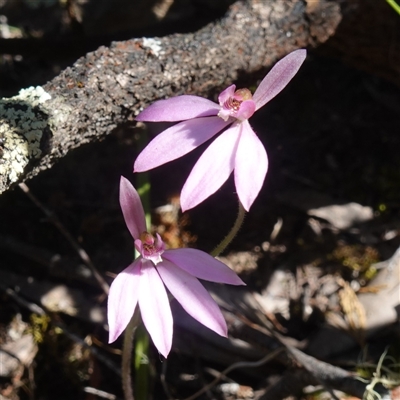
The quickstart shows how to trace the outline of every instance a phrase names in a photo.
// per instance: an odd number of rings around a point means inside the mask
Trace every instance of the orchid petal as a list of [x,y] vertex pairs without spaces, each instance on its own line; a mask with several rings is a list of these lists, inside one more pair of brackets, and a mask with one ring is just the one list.
[[165,288],[159,275],[156,269],[151,261],[143,260],[140,279],[139,296],[139,305],[143,322],[152,339],[155,346],[162,355],[166,358],[171,350],[173,330],[173,320],[168,298]]
[[227,327],[223,316],[218,306],[207,291],[196,278],[181,269],[171,262],[165,260],[157,266],[158,271],[164,283],[175,298],[182,306],[186,312],[202,324],[222,336],[227,336]]
[[233,84],[220,93],[218,97],[219,104],[222,106],[226,101],[233,97],[235,92],[236,86]]
[[180,249],[166,250],[162,256],[165,261],[165,259],[173,263],[183,270],[197,278],[213,282],[235,285],[246,285],[228,266],[206,253],[196,249],[186,248],[182,248]]
[[306,50],[300,49],[292,52],[278,62],[274,66],[265,77],[260,84],[253,95],[253,99],[256,103],[257,107],[256,110],[260,109],[264,105],[268,102],[284,89],[285,87],[295,75],[306,58]]
[[120,181],[120,194],[119,196],[120,204],[125,221],[126,224],[133,238],[135,239],[139,238],[140,234],[146,230],[146,224],[144,212],[142,204],[139,196],[137,192],[131,183],[125,177],[121,176]]
[[230,123],[225,121],[218,117],[205,117],[182,122],[175,125],[162,132],[154,138],[138,156],[134,164],[134,172],[141,172],[149,170],[176,159],[188,153],[212,137]]
[[248,211],[258,194],[264,182],[268,167],[268,158],[264,146],[252,129],[248,121],[241,122],[241,131],[239,144],[236,154],[234,176],[238,196],[244,208]]
[[256,109],[256,103],[252,100],[246,100],[240,104],[240,107],[238,111],[234,114],[235,118],[239,119],[240,120],[245,120],[251,117],[254,113]]
[[223,108],[222,107],[218,113],[218,117],[224,120],[225,121],[229,121],[227,120],[231,117],[232,113],[233,115],[232,110]]
[[234,168],[235,156],[238,140],[239,127],[238,124],[234,124],[216,138],[204,152],[195,165],[183,187],[181,194],[181,206],[183,211],[193,208],[219,189],[228,178]]
[[186,120],[199,117],[217,115],[219,109],[219,105],[207,99],[201,97],[189,95],[182,95],[164,100],[160,100],[154,103],[138,114],[136,118],[137,121],[153,122],[168,121],[173,122]]
[[114,342],[124,330],[132,317],[138,300],[138,293],[141,261],[140,257],[132,263],[115,278],[110,287],[108,299],[108,304],[107,308],[108,312],[109,336],[109,343]]

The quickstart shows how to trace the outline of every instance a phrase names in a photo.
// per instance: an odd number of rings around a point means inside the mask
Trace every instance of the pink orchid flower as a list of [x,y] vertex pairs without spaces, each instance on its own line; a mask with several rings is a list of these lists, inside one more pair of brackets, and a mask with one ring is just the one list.
[[120,187],[120,203],[126,224],[134,240],[135,247],[141,255],[114,279],[109,291],[108,305],[109,343],[115,341],[126,327],[132,317],[137,304],[139,305],[143,322],[159,352],[165,357],[169,354],[172,344],[173,324],[171,311],[165,285],[175,298],[190,315],[201,323],[221,336],[227,336],[227,325],[218,306],[197,278],[209,281],[237,285],[244,285],[243,281],[231,270],[224,264],[204,252],[189,248],[166,250],[161,238],[157,233],[156,238],[146,231],[145,214],[138,194],[130,182],[125,178],[121,176]]
[[231,85],[218,96],[219,104],[198,96],[184,95],[156,102],[140,113],[136,119],[140,121],[152,122],[165,121],[183,121],[167,129],[153,139],[137,158],[134,164],[134,172],[141,172],[149,170],[185,155],[208,140],[222,130],[225,129],[204,152],[195,165],[182,189],[181,204],[183,211],[193,208],[219,189],[234,170],[234,177],[237,194],[244,208],[248,211],[262,187],[268,168],[268,159],[264,147],[247,120],[259,109],[272,99],[285,87],[298,71],[306,56],[306,50],[301,49],[292,52],[277,63],[260,83],[253,96],[248,89],[235,90],[237,86]]

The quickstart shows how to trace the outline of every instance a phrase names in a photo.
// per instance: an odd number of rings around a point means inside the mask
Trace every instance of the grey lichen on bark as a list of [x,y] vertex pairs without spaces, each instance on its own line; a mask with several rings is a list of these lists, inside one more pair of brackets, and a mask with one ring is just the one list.
[[42,139],[49,140],[47,136],[51,136],[49,125],[49,113],[44,104],[52,97],[40,87],[31,87],[26,89],[22,89],[17,96],[7,99],[4,98],[0,100],[0,135],[1,143],[0,174],[3,179],[2,185],[9,185],[18,181],[21,176],[23,175],[28,164],[40,159],[42,155]]
[[109,48],[103,47],[82,57],[72,66],[63,71],[43,88],[51,97],[46,103],[48,127],[52,134],[41,138],[39,159],[15,179],[11,181],[8,174],[0,174],[0,193],[6,190],[13,182],[27,179],[50,167],[70,150],[105,136],[122,124],[134,124],[134,118],[141,110],[156,100],[183,94],[193,94],[207,97],[233,83],[241,74],[253,74],[270,66],[289,52],[299,48],[313,47],[327,40],[334,32],[341,19],[340,8],[335,2],[320,0],[311,10],[305,2],[296,0],[272,0],[266,1],[248,0],[234,3],[222,19],[206,26],[195,33],[175,34],[160,38],[143,38],[113,43]]

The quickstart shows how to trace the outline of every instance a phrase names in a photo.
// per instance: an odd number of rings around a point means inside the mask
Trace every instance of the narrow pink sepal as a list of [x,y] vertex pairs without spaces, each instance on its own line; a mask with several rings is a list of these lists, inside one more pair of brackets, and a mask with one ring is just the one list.
[[164,100],[160,100],[154,103],[138,114],[136,118],[137,121],[151,122],[171,121],[169,122],[181,121],[199,117],[217,115],[219,109],[219,105],[207,99],[201,97],[189,95],[183,95]]
[[239,198],[246,211],[248,211],[258,194],[264,182],[268,167],[268,161],[267,154],[263,145],[252,129],[247,119],[241,125],[240,140],[236,154],[234,174],[235,184]]
[[218,117],[207,117],[203,118],[198,118],[188,121],[184,121],[173,126],[164,131],[155,137],[136,158],[134,165],[134,172],[143,172],[154,168],[176,159],[188,153],[212,137],[230,123],[225,121]]
[[164,283],[175,298],[182,306],[186,312],[202,324],[222,336],[227,337],[227,327],[223,316],[218,306],[207,291],[196,278],[181,269],[171,262],[165,260],[156,266]]
[[141,272],[139,292],[139,305],[143,322],[155,346],[162,355],[166,358],[171,350],[173,330],[173,320],[168,298],[164,285],[153,263],[147,260],[143,260],[143,264]]
[[107,314],[108,312],[109,338],[109,343],[114,342],[124,330],[132,317],[138,301],[140,268],[141,259],[137,259],[118,275],[111,284],[108,299]]
[[191,275],[201,279],[213,282],[235,285],[246,285],[236,274],[236,273],[223,263],[215,259],[215,258],[204,252],[196,249],[186,248],[167,250],[163,253],[163,258],[173,263]]
[[238,124],[235,123],[216,138],[204,152],[195,165],[183,187],[181,194],[181,202],[182,212],[194,207],[199,204],[211,195],[217,191],[228,178],[234,167],[236,150],[238,142],[238,135],[239,129]]
[[306,49],[299,49],[290,53],[278,62],[274,66],[265,77],[260,84],[253,95],[253,99],[257,105],[256,110],[260,109],[264,105],[277,95],[281,91],[285,88],[285,87],[295,75],[306,58]]
[[134,239],[138,239],[142,232],[146,231],[146,225],[145,216],[142,204],[139,196],[137,192],[131,183],[125,177],[121,176],[120,181],[120,192],[119,196],[120,204],[126,224],[131,234]]

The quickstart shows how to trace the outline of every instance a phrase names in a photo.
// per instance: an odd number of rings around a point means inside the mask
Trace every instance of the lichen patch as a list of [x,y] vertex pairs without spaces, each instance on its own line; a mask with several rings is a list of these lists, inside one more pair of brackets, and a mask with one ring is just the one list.
[[162,54],[164,53],[162,49],[162,43],[161,41],[157,39],[149,38],[144,37],[142,40],[142,46],[150,49],[153,54],[157,57]]
[[20,90],[18,95],[11,98],[4,98],[0,100],[0,134],[1,144],[0,165],[0,175],[9,183],[16,182],[23,173],[27,164],[32,160],[40,158],[42,151],[40,145],[43,133],[48,127],[48,114],[43,104],[52,97],[39,86]]

